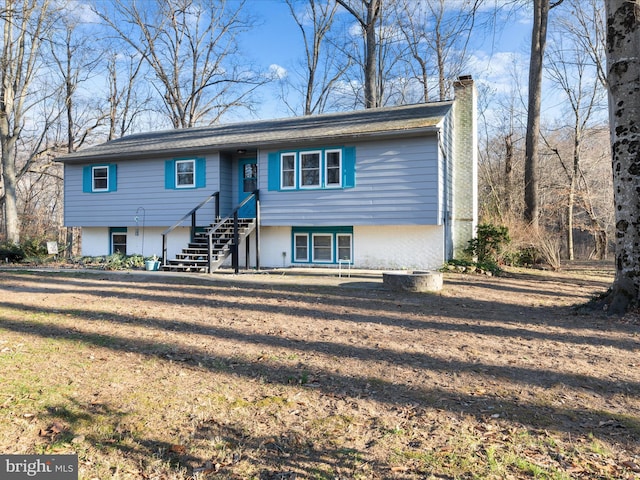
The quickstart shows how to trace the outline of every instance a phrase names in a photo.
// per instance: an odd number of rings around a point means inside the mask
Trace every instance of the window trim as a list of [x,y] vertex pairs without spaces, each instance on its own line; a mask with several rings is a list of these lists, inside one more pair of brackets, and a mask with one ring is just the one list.
[[[267,186],[269,191],[276,191],[287,192],[310,190],[344,190],[356,187],[356,146],[332,146],[303,149],[285,149],[277,151],[272,151],[267,154]],[[306,154],[314,154],[319,152],[320,156],[319,161],[318,184],[308,185],[302,185],[302,156]],[[338,153],[339,159],[337,182],[328,184],[329,172],[327,157],[333,153]],[[290,174],[292,169],[283,170],[283,162],[293,157],[293,185],[284,185],[285,173]]]
[[109,230],[109,250],[110,254],[115,254],[114,243],[114,236],[119,235],[123,235],[125,238],[125,251],[124,255],[127,255],[126,251],[128,247],[128,227],[111,227]]
[[[294,233],[293,238],[293,263],[309,263],[309,233]],[[305,240],[306,256],[303,258],[299,258],[297,255],[297,247],[298,249],[297,240],[299,238],[304,238]]]
[[[299,188],[302,189],[319,189],[323,188],[323,155],[321,150],[306,150],[298,152]],[[303,185],[303,181],[305,169],[303,167],[303,157],[307,155],[317,155],[317,159],[318,163],[317,168],[310,169],[306,169],[306,171],[311,170],[317,170],[318,174],[318,182],[314,184]]]
[[[324,162],[325,188],[342,188],[343,164],[343,150],[335,148],[325,150],[324,155]],[[331,153],[339,153],[338,174],[338,182],[329,184],[329,174],[328,155]]]
[[[202,157],[188,156],[190,157],[175,158],[169,159],[165,161],[165,175],[164,179],[165,183],[165,190],[183,190],[205,188],[207,184],[206,171],[207,166],[206,163],[207,162],[206,157]],[[190,185],[178,185],[177,164],[181,162],[194,162],[194,183]]]
[[[293,226],[291,229],[291,258],[293,264],[310,264],[335,265],[346,262],[353,265],[354,251],[354,239],[352,226],[330,226],[326,227],[300,226]],[[316,259],[314,251],[314,238],[320,236],[331,236],[331,260]],[[351,258],[347,260],[337,258],[339,249],[338,244],[340,237],[349,237],[349,246]],[[298,258],[296,251],[296,240],[301,237],[305,238],[307,249],[307,258]]]
[[[175,172],[175,189],[191,189],[196,187],[196,159],[194,158],[192,159],[183,159],[175,160],[175,166],[174,164]],[[190,163],[192,166],[192,182],[189,184],[179,184],[179,174],[185,175],[187,173],[178,171],[178,166],[185,163]]]
[[[335,236],[336,250],[336,260],[339,264],[341,261],[345,261],[349,263],[353,262],[353,233],[342,233],[338,232]],[[339,257],[340,247],[339,241],[340,237],[349,237],[349,258],[344,259]]]
[[[110,182],[110,170],[108,165],[95,165],[97,166],[92,166],[91,171],[91,192],[109,192]],[[106,188],[96,188],[95,184],[96,182],[96,170],[105,170],[106,174]]]
[[[115,192],[117,191],[117,164],[113,163],[103,163],[99,164],[84,165],[82,168],[82,192],[92,194],[101,194]],[[94,173],[96,169],[100,169],[105,167],[107,171],[107,188],[102,188],[94,189]]]
[[[280,155],[280,190],[293,190],[297,188],[297,168],[298,156],[296,152],[281,152]],[[293,172],[293,184],[289,186],[284,185],[284,176],[285,170],[283,164],[285,157],[293,157],[293,169],[286,169],[286,172]]]
[[[334,246],[336,235],[329,233],[322,233],[319,232],[315,233],[311,233],[311,262],[314,263],[324,263],[322,264],[336,263],[335,260]],[[316,238],[320,237],[329,237],[329,241],[330,253],[328,260],[324,259],[317,259],[315,249],[316,251],[315,242]]]

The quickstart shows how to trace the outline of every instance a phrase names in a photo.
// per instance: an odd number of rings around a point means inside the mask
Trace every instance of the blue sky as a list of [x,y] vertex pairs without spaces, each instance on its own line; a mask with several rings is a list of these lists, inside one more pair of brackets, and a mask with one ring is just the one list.
[[[473,75],[477,82],[483,83],[500,92],[510,89],[513,82],[513,71],[517,70],[521,74],[526,72],[531,31],[530,15],[523,11],[518,18],[512,18],[506,23],[500,24],[494,33],[477,35],[473,37],[470,51],[469,74]],[[243,45],[251,52],[250,56],[264,68],[276,65],[288,71],[292,70],[302,57],[301,35],[284,0],[248,0],[247,8],[256,17],[258,25],[246,36]],[[263,101],[257,111],[258,118],[272,118],[290,115],[277,102],[277,86],[274,86],[262,94]],[[518,66],[514,68],[514,60]]]

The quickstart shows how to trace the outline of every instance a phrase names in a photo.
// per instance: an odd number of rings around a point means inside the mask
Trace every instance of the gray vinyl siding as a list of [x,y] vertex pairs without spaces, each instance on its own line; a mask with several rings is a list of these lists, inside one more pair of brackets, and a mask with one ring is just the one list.
[[[168,158],[118,162],[111,162],[117,164],[117,191],[106,193],[83,193],[83,164],[64,164],[64,195],[65,226],[97,227],[102,226],[135,226],[135,216],[138,215],[141,223],[143,214],[145,226],[159,226],[164,227],[172,225],[207,197],[219,190],[220,184],[218,154],[207,156],[206,188],[173,190],[165,189],[165,162]],[[198,224],[210,224],[214,215],[214,201],[210,201],[199,215]]]
[[223,218],[227,216],[235,205],[237,203],[234,194],[238,195],[235,191],[229,188],[233,184],[234,167],[238,163],[232,161],[232,158],[228,155],[221,155],[220,166],[220,213]]
[[304,226],[367,225],[438,225],[441,219],[440,195],[439,154],[437,135],[429,134],[420,137],[356,143],[356,188],[337,189],[282,191],[268,191],[267,150],[260,153],[260,179],[262,224],[266,226],[285,226],[289,225]]

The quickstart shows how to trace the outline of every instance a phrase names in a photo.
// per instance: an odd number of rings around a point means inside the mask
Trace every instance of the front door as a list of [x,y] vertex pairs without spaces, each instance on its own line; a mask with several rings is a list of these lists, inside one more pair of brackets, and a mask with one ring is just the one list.
[[[258,176],[257,163],[256,159],[243,159],[239,161],[239,199],[238,203],[242,202],[244,199],[257,189],[258,181]],[[244,218],[255,218],[256,214],[255,201],[251,200],[238,212],[239,217]]]

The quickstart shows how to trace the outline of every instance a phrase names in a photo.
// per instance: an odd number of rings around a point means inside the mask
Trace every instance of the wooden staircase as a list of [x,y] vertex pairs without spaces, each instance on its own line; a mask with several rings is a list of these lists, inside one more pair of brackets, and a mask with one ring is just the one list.
[[[211,234],[212,242],[211,271],[218,269],[222,264],[233,252],[234,240],[234,218],[227,218],[219,223],[208,227],[202,232],[195,233],[191,242],[173,259],[167,260],[161,269],[165,271],[190,272],[209,272],[208,254],[209,250],[208,241]],[[239,218],[238,223],[238,245],[256,229],[256,218]]]

